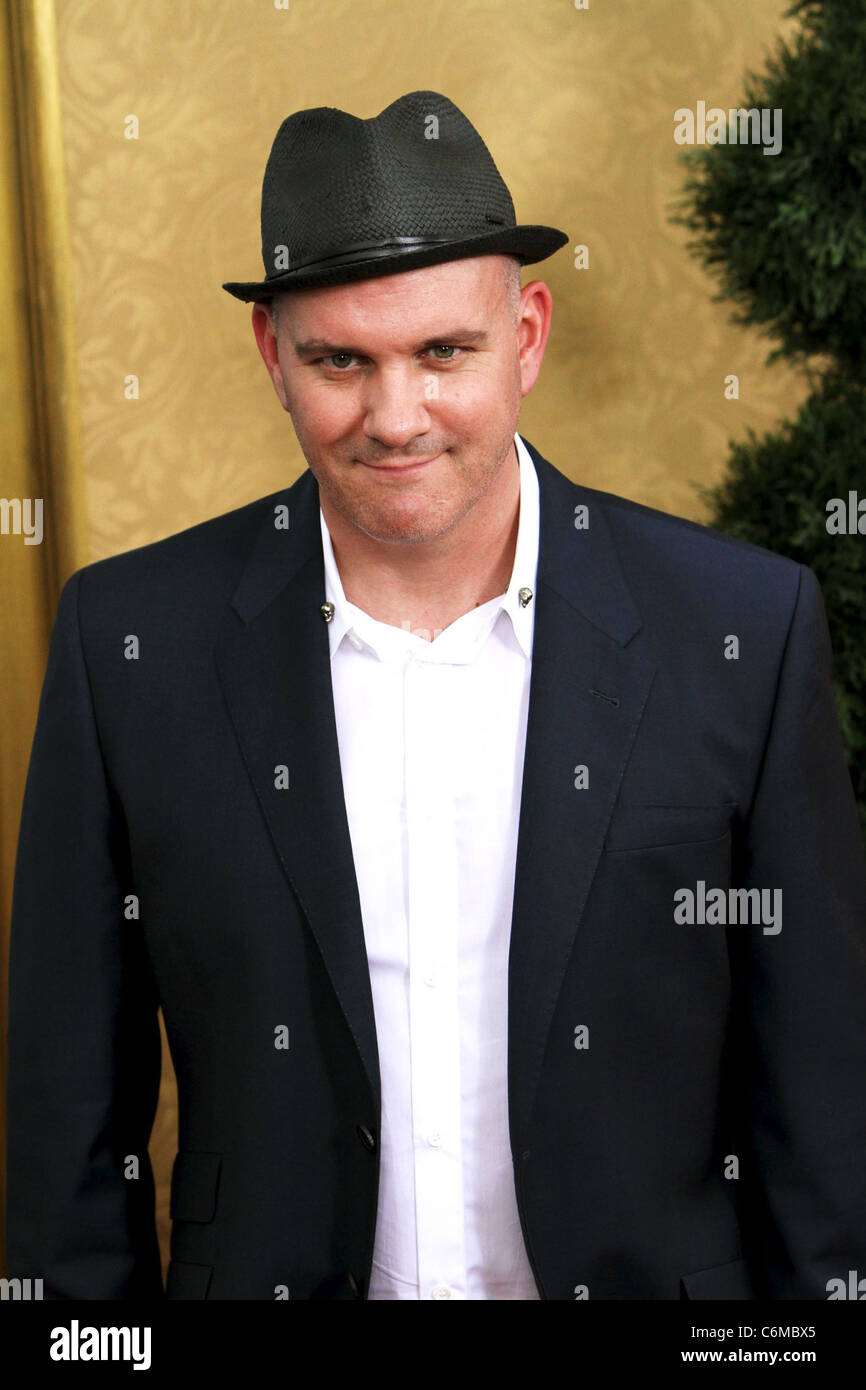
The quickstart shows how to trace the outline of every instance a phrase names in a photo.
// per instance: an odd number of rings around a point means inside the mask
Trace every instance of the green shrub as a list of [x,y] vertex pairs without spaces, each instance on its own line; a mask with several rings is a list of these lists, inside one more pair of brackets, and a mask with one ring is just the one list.
[[805,368],[812,389],[795,420],[760,438],[750,430],[745,441],[730,444],[726,476],[716,488],[697,488],[712,510],[707,524],[811,566],[822,586],[834,656],[834,693],[864,837],[866,828],[866,534],[832,534],[827,527],[829,501],[856,493],[866,499],[866,0],[795,0],[785,14],[800,17],[801,25],[789,44],[781,39],[762,76],[747,75],[745,107],[782,111],[782,151],[766,156],[760,144],[719,144],[696,147],[680,155],[686,169],[683,195],[671,217],[693,233],[688,247],[720,281],[718,300],[731,300],[733,321],[759,329],[777,341],[767,364],[781,358]]

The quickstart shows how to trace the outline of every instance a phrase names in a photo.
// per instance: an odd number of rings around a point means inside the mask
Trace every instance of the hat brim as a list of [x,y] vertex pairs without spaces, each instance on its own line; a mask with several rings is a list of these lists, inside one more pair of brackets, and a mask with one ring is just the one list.
[[385,255],[365,258],[337,265],[304,268],[288,271],[260,282],[226,282],[221,287],[235,297],[246,302],[270,300],[275,294],[290,290],[348,283],[455,260],[487,254],[514,254],[526,265],[546,258],[568,242],[568,235],[557,229],[541,225],[525,225],[502,229],[475,237],[417,250],[390,251]]

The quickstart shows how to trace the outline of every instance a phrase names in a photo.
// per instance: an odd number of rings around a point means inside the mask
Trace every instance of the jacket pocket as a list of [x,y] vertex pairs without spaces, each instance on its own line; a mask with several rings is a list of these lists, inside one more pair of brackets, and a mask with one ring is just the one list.
[[739,1300],[756,1300],[757,1296],[750,1278],[745,1259],[740,1259],[681,1276],[681,1299],[696,1300],[700,1299]]
[[730,833],[730,820],[737,803],[727,803],[704,805],[668,805],[633,803],[623,803],[614,808],[603,847],[606,853],[612,853],[717,840]]
[[221,1154],[196,1151],[180,1151],[176,1154],[172,1172],[169,1216],[171,1220],[190,1221],[204,1223],[210,1222],[215,1214],[221,1164]]
[[183,1261],[170,1260],[167,1271],[166,1286],[166,1300],[206,1300],[212,1275],[212,1266],[201,1265]]

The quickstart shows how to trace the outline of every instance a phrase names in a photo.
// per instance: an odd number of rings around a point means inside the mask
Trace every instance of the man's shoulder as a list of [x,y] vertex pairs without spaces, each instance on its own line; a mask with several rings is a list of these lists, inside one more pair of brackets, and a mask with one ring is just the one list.
[[268,524],[291,530],[293,513],[302,499],[310,506],[312,476],[307,468],[296,481],[286,487],[163,538],[82,566],[69,579],[91,603],[108,596],[129,596],[146,591],[155,602],[162,594],[168,599],[180,599],[196,594],[230,596],[261,535]]
[[599,513],[613,541],[624,570],[644,588],[653,576],[678,576],[692,584],[706,582],[717,592],[722,584],[735,580],[735,586],[769,585],[780,594],[789,596],[797,591],[804,566],[789,557],[756,544],[718,531],[707,525],[607,491],[591,488],[575,481],[530,445],[540,482],[572,512],[577,505],[587,508],[582,522],[591,528],[593,512]]

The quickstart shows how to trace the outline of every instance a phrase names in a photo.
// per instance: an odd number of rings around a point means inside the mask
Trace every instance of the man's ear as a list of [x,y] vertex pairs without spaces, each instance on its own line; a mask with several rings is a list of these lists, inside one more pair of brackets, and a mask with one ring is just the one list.
[[284,410],[289,411],[288,403],[278,355],[278,345],[271,317],[269,304],[256,301],[252,307],[252,325],[258,348],[267,369],[278,398]]
[[527,395],[534,385],[539,374],[551,326],[552,308],[552,294],[544,281],[536,280],[524,287],[521,293],[520,310],[517,332],[519,347],[521,386],[521,396]]

